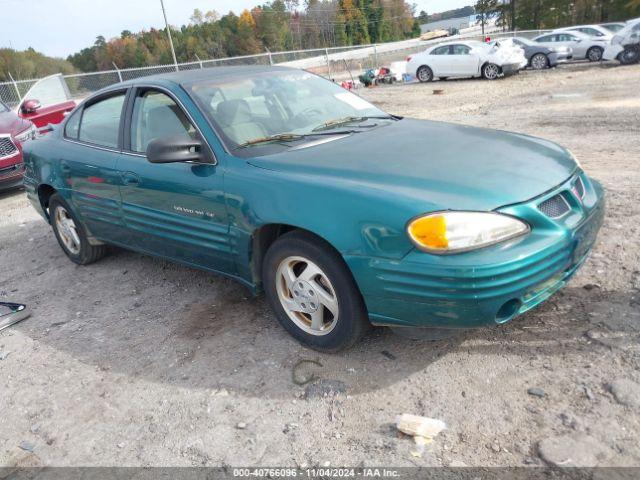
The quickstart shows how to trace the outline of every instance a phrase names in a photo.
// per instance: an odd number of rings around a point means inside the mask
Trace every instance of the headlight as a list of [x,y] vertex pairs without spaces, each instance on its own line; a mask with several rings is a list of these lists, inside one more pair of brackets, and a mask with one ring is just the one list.
[[21,143],[23,143],[26,141],[34,138],[36,134],[37,130],[35,126],[31,125],[28,129],[16,135],[15,136],[14,138]]
[[511,216],[492,212],[475,212],[447,211],[428,214],[417,218],[411,221],[407,228],[408,235],[416,247],[429,253],[442,254],[458,253],[481,248],[511,239],[530,232],[529,225]]

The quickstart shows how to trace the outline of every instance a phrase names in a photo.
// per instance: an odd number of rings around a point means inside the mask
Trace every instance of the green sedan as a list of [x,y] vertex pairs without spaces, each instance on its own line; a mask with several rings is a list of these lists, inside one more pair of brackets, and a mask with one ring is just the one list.
[[222,67],[148,77],[114,85],[87,98],[50,134],[25,143],[25,189],[32,204],[50,224],[63,251],[74,263],[89,264],[104,256],[111,244],[232,277],[257,295],[264,292],[279,322],[293,337],[315,349],[335,352],[356,343],[373,323],[413,332],[415,328],[456,329],[502,324],[537,305],[561,288],[583,263],[595,241],[604,216],[603,188],[584,173],[570,151],[548,141],[518,134],[389,115],[352,93],[309,72],[277,67]]

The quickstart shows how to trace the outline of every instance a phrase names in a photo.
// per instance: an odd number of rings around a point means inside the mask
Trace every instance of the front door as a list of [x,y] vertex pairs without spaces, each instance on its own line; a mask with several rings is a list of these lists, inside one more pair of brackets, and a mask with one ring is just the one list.
[[478,56],[472,53],[470,46],[459,44],[450,46],[450,52],[449,56],[452,70],[454,75],[464,77],[477,75],[479,71],[478,62],[479,64]]
[[127,243],[133,248],[166,257],[196,266],[231,274],[236,273],[232,253],[232,243],[229,239],[229,224],[225,203],[223,187],[223,170],[220,164],[198,164],[185,162],[161,164],[151,164],[145,157],[146,148],[152,140],[179,134],[200,135],[187,114],[170,94],[151,88],[138,88],[132,96],[132,106],[128,126],[125,130],[125,150],[129,151],[119,159],[117,168],[121,177],[122,217],[130,233]]

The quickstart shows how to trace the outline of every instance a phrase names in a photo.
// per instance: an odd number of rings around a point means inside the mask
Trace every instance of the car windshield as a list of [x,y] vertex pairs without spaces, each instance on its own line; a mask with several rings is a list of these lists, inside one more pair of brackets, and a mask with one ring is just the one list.
[[522,45],[535,46],[535,43],[529,39],[521,37],[517,37],[512,40],[515,42]]
[[308,72],[292,70],[288,71],[272,71],[248,75],[243,78],[223,78],[200,81],[185,86],[231,150],[262,145],[268,142],[298,141],[310,137],[340,133],[356,131],[373,127],[372,122],[385,123],[384,119],[394,120],[390,116],[360,97],[329,81]]
[[615,33],[620,31],[620,30],[624,28],[624,25],[618,24],[604,24],[606,25],[601,25],[605,28],[610,31]]

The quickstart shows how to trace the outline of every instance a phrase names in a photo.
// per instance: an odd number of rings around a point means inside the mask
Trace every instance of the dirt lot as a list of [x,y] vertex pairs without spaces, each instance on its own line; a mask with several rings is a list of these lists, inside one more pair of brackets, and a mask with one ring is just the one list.
[[[503,327],[465,333],[451,340],[433,343],[405,340],[379,328],[351,351],[338,355],[322,355],[299,346],[278,324],[262,298],[252,300],[241,286],[205,273],[118,249],[97,264],[80,268],[66,259],[47,225],[34,213],[21,192],[0,195],[0,298],[26,302],[33,308],[33,317],[0,334],[0,465],[329,465],[470,465],[511,466],[555,463],[566,465],[640,465],[640,88],[640,65],[629,67],[578,65],[540,73],[528,73],[494,82],[468,80],[372,89],[362,94],[391,113],[512,130],[547,137],[572,149],[588,172],[603,183],[608,193],[608,214],[596,250],[572,282],[546,304]],[[445,420],[448,427],[429,447],[422,458],[412,457],[413,441],[397,436],[391,422],[403,411]],[[294,366],[304,359],[317,360],[322,366],[307,363],[299,366],[298,376],[315,375],[324,382],[307,392],[292,381]],[[327,381],[343,381],[345,392],[334,396],[321,393]],[[434,88],[445,89],[444,95],[431,95]]]

